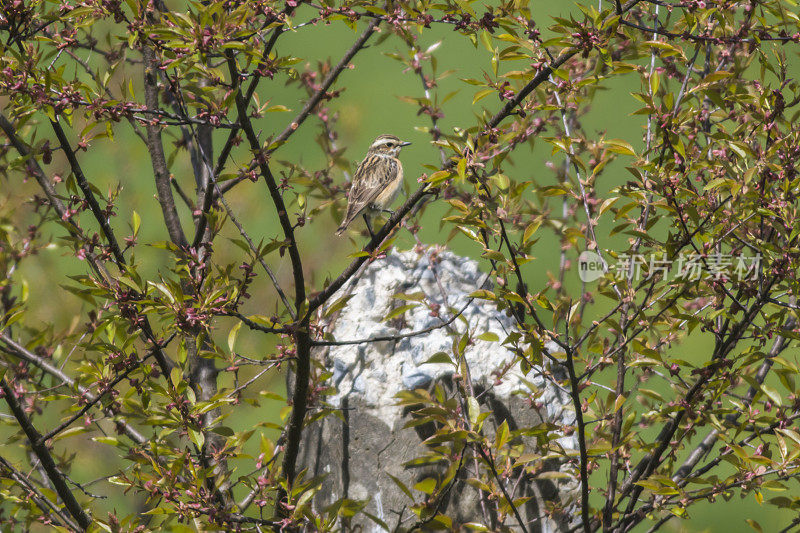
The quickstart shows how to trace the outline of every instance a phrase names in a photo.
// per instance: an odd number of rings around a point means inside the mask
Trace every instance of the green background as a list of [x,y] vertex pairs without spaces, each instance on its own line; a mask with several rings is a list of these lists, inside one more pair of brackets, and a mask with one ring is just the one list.
[[[356,56],[353,69],[343,72],[335,87],[342,90],[340,97],[326,105],[338,114],[339,145],[346,148],[345,156],[356,165],[375,136],[389,132],[414,143],[402,152],[408,190],[413,190],[425,164],[438,163],[439,150],[430,144],[429,135],[417,129],[431,125],[426,115],[417,116],[417,108],[401,98],[424,95],[419,78],[385,53],[406,54],[405,44],[393,36],[381,44],[369,46]],[[132,210],[142,215],[141,244],[165,239],[149,158],[144,145],[124,123],[116,128],[114,140],[94,140],[88,154],[79,156],[89,179],[104,192],[121,184],[122,189],[113,226],[119,235],[129,235]],[[486,108],[491,114],[502,106],[494,95],[472,105],[473,88],[460,78],[479,78],[490,69],[488,52],[446,26],[435,26],[418,41],[421,50],[441,40],[435,54],[440,70],[455,70],[436,87],[441,97],[455,90],[459,93],[444,105],[445,117],[439,122],[442,132],[452,132],[452,127],[476,124],[475,114]],[[28,280],[30,321],[52,323],[56,330],[86,321],[87,305],[64,290],[53,290],[53,273],[72,275],[87,273],[88,267],[59,244],[24,263],[18,275]],[[588,137],[623,138],[641,150],[646,117],[630,115],[640,105],[629,94],[640,89],[638,76],[602,80],[589,114],[581,120]],[[339,221],[327,212],[297,231],[312,292],[322,287],[326,278],[336,277],[365,240],[352,231],[339,239],[332,234]],[[703,503],[690,508],[689,520],[674,519],[663,531],[747,531],[746,518],[756,519],[765,531],[778,531],[792,516],[760,505],[751,496],[741,501],[738,495],[728,502]],[[319,24],[282,35],[276,47],[278,55],[294,55],[311,64],[329,59],[336,64],[358,34],[340,24]],[[279,228],[263,182],[241,184],[227,198],[255,242],[278,236]],[[550,145],[536,141],[534,150],[523,144],[515,152],[506,173],[519,180],[532,180],[538,185],[557,185],[558,175],[546,165],[549,160],[559,169],[564,162],[559,155],[551,156]],[[290,113],[269,113],[254,123],[264,136],[280,132],[300,107],[304,93],[279,75],[273,80],[261,80],[259,101],[288,106]],[[117,460],[115,450],[75,436],[59,442],[56,449],[78,451],[72,475],[84,481],[109,474],[109,466]],[[314,170],[327,167],[325,155],[313,140],[321,127],[313,116],[274,157]],[[526,267],[526,282],[534,290],[541,288],[558,269],[559,249],[557,238],[547,235],[533,249],[535,260]],[[239,408],[225,423],[237,431],[278,420],[283,403],[265,398],[258,409]],[[429,244],[443,243],[450,229],[440,227],[445,208],[434,203],[423,212],[420,239]],[[268,315],[277,308],[275,292],[260,273],[244,312]],[[140,244],[134,254],[144,277],[167,269],[170,259],[165,251]],[[573,3],[532,1],[535,20],[545,29],[554,14],[565,15],[576,11]],[[273,349],[261,336],[241,332],[235,348],[255,358]],[[137,511],[137,496],[115,491],[101,504],[123,515]],[[598,182],[599,195],[629,179],[623,163],[616,163]],[[214,246],[218,258],[239,257],[241,253],[228,239],[239,237],[230,223]],[[703,361],[710,340],[691,337],[680,349],[688,360]],[[171,171],[187,192],[193,192],[193,178],[188,158],[178,158]],[[270,262],[284,287],[291,287],[291,268],[274,253]],[[274,373],[255,384],[253,390],[284,391],[283,376]],[[476,258],[480,251],[459,236],[448,244],[454,252]],[[598,228],[601,245],[605,250],[624,245],[624,240],[608,238],[609,224]],[[24,186],[11,193],[12,203],[27,200],[32,187]],[[222,345],[233,322],[220,319],[216,324]],[[243,146],[235,151],[233,160],[243,164],[249,155]],[[192,227],[189,210],[179,206],[186,231]],[[592,482],[604,488],[606,480],[603,469],[592,476]],[[572,294],[578,294],[577,272],[573,269],[569,283]],[[405,249],[413,244],[406,231],[397,246]],[[54,238],[63,234],[56,225],[47,227]],[[241,459],[243,472],[253,466],[250,458]],[[258,438],[252,439],[252,456],[257,455]],[[607,305],[601,302],[593,308],[599,315]],[[645,531],[652,525],[646,521],[635,530]],[[605,383],[613,383],[612,375],[602,376]],[[271,439],[276,437],[275,430],[264,430]],[[225,132],[214,143],[219,149]],[[130,66],[127,75],[139,79]],[[560,213],[560,206],[553,203],[552,210]]]

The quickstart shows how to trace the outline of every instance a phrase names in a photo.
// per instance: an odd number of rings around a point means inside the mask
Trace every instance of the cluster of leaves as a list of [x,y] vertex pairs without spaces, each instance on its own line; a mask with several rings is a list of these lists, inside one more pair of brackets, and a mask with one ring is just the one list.
[[[575,426],[484,430],[487,409],[476,398],[462,354],[471,337],[455,338],[449,360],[462,378],[452,390],[410,391],[398,402],[419,408],[411,424],[435,423],[428,460],[447,464],[444,475],[409,488],[398,478],[417,520],[396,527],[461,527],[439,510],[456,477],[465,471],[485,497],[484,515],[464,527],[526,529],[512,479],[540,474],[542,462],[559,455],[580,482],[576,530],[627,531],[649,519],[656,529],[697,503],[745,493],[779,508],[798,509],[798,498],[769,494],[789,487],[800,466],[798,362],[784,353],[800,333],[797,317],[799,136],[795,126],[800,93],[786,54],[800,41],[800,24],[792,0],[643,0],[582,2],[546,26],[523,0],[484,5],[471,1],[238,1],[177,2],[16,0],[4,2],[0,13],[1,201],[0,208],[0,339],[4,440],[21,444],[25,454],[0,453],[0,521],[21,528],[45,523],[71,530],[164,530],[194,521],[204,527],[337,529],[365,504],[345,501],[323,511],[311,505],[320,481],[299,473],[298,452],[306,423],[335,411],[325,408],[328,372],[311,349],[332,338],[328,316],[347,301],[331,298],[368,263],[379,260],[397,239],[419,238],[421,221],[439,222],[443,238],[486,260],[494,286],[472,294],[511,316],[518,328],[506,338],[481,337],[504,345],[517,357],[503,372],[558,367],[546,377],[568,392],[575,410]],[[438,152],[406,200],[336,277],[318,283],[331,266],[311,266],[309,240],[319,231],[329,239],[331,214],[340,216],[344,188],[338,173],[351,167],[337,132],[343,75],[369,44],[419,78],[418,93],[402,96],[417,110],[410,120]],[[157,235],[143,236],[142,218],[125,199],[128,182],[104,183],[93,157],[105,142],[123,138],[143,143],[163,225]],[[620,79],[632,88],[614,96],[641,106],[626,118],[644,133],[623,141],[586,127],[603,88]],[[353,43],[336,63],[279,54],[277,44],[295,32],[311,38],[328,25],[351,29]],[[457,79],[439,65],[431,38],[445,29],[468,47],[483,76]],[[250,237],[233,197],[246,188],[264,197],[271,218],[263,239]],[[284,155],[313,122],[326,164],[319,170]],[[77,446],[90,440],[105,446],[113,465],[94,481],[82,472],[85,451]],[[39,268],[49,298],[66,289],[85,306],[68,309],[32,297],[30,283]],[[122,516],[104,506],[102,495],[116,485],[137,496],[140,508]],[[595,285],[574,282],[578,253],[595,252],[604,272]],[[264,412],[263,401],[284,401],[280,421],[237,427],[231,420]],[[270,392],[266,377],[288,366],[294,372],[288,400]],[[273,313],[247,314],[248,299],[256,290],[274,299]],[[82,272],[70,277],[46,257],[57,250]],[[248,357],[235,348],[245,330],[264,353]],[[703,274],[673,276],[665,265],[690,260]],[[280,81],[297,93],[288,107],[270,96]],[[530,161],[543,153],[552,177],[531,176]],[[745,254],[759,259],[740,276],[729,266]],[[551,445],[558,434],[575,434],[577,451]],[[543,280],[539,260],[558,255],[558,267]],[[537,453],[519,448],[520,436],[540,435]],[[269,113],[269,127],[260,132],[252,121]],[[471,93],[465,104],[448,87]],[[158,257],[156,270],[140,257]]]

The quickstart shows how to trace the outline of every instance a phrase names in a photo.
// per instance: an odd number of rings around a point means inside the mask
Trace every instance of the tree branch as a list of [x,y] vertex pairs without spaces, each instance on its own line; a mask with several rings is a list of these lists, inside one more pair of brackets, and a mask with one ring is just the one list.
[[[158,197],[167,230],[173,243],[184,249],[188,248],[188,242],[183,231],[174,201],[170,184],[170,176],[163,148],[161,137],[160,125],[151,121],[146,125],[148,150],[151,159]],[[144,76],[144,87],[146,107],[150,110],[159,110],[157,79],[157,61],[153,51],[148,45],[142,44],[142,53],[145,65]]]
[[[288,252],[292,266],[295,288],[295,311],[300,317],[306,298],[303,265],[292,225],[280,190],[272,174],[248,115],[245,101],[238,87],[239,74],[233,55],[228,52],[227,61],[232,80],[237,83],[236,104],[243,130],[259,165],[261,173],[266,183],[272,202],[276,209],[279,221],[285,238],[288,242]],[[311,363],[309,325],[309,320],[307,315],[297,326],[294,335],[297,358],[297,370],[295,380],[292,411],[287,434],[287,442],[282,467],[290,489],[295,477],[296,464],[306,412]],[[286,510],[283,505],[288,492],[280,488],[276,502],[276,513],[280,516],[285,516]]]
[[63,476],[58,469],[52,456],[46,446],[41,441],[41,436],[30,421],[18,401],[14,391],[3,377],[0,381],[0,388],[3,392],[3,396],[18,423],[25,433],[29,441],[31,448],[41,463],[55,491],[61,499],[70,514],[83,530],[88,529],[92,522],[69,489]]
[[28,492],[27,496],[34,500],[36,504],[49,519],[57,522],[48,511],[48,509],[52,510],[57,516],[60,521],[67,527],[77,531],[82,530],[71,518],[68,514],[59,509],[58,506],[41,493],[34,483],[31,482],[24,474],[20,472],[9,462],[4,457],[0,456],[0,463],[9,473],[10,477],[20,485],[24,490]]
[[[26,349],[21,345],[12,340],[5,332],[0,331],[0,350],[12,356],[32,364],[40,369],[44,372],[53,376],[59,379],[68,386],[76,389],[83,397],[87,398],[89,402],[96,402],[98,397],[88,389],[79,384],[71,377],[42,358]],[[124,420],[115,420],[115,423],[120,424],[123,431],[131,440],[140,445],[150,441]],[[109,408],[103,408],[108,416],[113,417],[118,415]]]

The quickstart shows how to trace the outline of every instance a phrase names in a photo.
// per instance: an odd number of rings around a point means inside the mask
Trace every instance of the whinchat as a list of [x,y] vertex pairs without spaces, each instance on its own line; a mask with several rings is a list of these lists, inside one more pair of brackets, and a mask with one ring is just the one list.
[[348,226],[355,218],[364,213],[368,229],[372,233],[365,210],[374,211],[386,210],[396,197],[401,187],[403,180],[403,168],[398,156],[401,148],[412,143],[401,141],[397,136],[385,134],[377,137],[369,148],[365,158],[359,165],[354,176],[348,195],[348,203],[345,217],[335,234],[341,235]]

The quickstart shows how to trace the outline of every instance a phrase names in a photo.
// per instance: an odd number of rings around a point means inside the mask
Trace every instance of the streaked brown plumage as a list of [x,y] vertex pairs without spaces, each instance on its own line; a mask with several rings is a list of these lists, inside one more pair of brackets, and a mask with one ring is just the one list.
[[341,235],[351,222],[366,210],[384,210],[393,202],[399,191],[403,181],[403,169],[402,165],[397,157],[402,147],[412,143],[404,142],[394,135],[379,135],[370,147],[365,158],[359,165],[354,176],[348,195],[348,204],[346,214],[342,223],[336,231],[336,235]]

